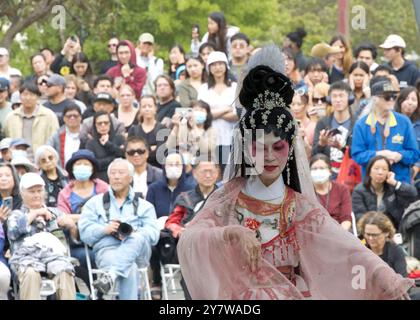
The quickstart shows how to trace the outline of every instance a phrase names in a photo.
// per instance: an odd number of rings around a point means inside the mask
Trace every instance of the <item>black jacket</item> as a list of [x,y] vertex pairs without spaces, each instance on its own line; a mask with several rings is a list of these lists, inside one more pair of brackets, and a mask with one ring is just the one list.
[[406,82],[408,86],[415,86],[415,84],[417,80],[420,76],[420,72],[416,65],[413,63],[406,60],[403,66],[398,70],[394,70],[391,64],[389,62],[388,65],[393,71],[393,73],[397,78],[401,86],[401,82]]
[[121,135],[117,134],[116,133],[111,120],[111,124],[109,134],[109,140],[103,145],[99,142],[100,136],[96,129],[96,127],[93,123],[92,131],[93,129],[93,138],[88,140],[86,144],[85,148],[92,151],[95,155],[98,162],[98,166],[97,177],[104,181],[108,182],[107,170],[110,163],[116,158],[123,157],[124,155],[123,147],[125,142],[125,138]]
[[[396,188],[385,183],[383,201],[385,208],[385,213],[392,221],[397,229],[398,229],[404,210],[408,205],[416,200],[417,195],[417,191],[415,187],[406,183],[402,183],[400,188],[397,191]],[[356,186],[352,194],[352,203],[353,211],[357,220],[361,218],[367,211],[377,211],[377,194],[371,189],[367,189],[362,183]]]
[[[186,213],[181,221],[182,225],[186,224],[193,219],[195,215],[199,210],[194,210],[197,204],[202,201],[205,200],[203,195],[200,189],[198,183],[195,188],[189,191],[183,192],[179,195],[175,201],[174,207],[178,206],[182,206],[186,209]],[[203,208],[204,202],[203,203],[199,209]],[[216,185],[213,191],[217,189]]]
[[163,173],[161,169],[153,166],[149,164],[147,164],[147,169],[146,167],[147,175],[147,184],[148,186],[152,183],[156,181],[161,180],[163,177]]
[[[333,114],[322,118],[317,122],[314,134],[314,138],[312,151],[312,155],[315,155],[319,153],[325,154],[329,159],[330,157],[330,148],[328,145],[324,147],[322,147],[317,143],[319,143],[319,139],[320,131],[326,129],[326,130],[330,130],[332,128]],[[352,138],[352,131],[355,123],[357,119],[352,114],[350,115],[351,123],[349,133],[349,134],[346,141],[346,145],[342,150],[343,154],[345,151],[345,147],[347,146],[351,146]]]
[[[386,241],[384,246],[382,255],[379,257],[384,261],[397,273],[403,276],[403,277],[407,277],[407,266],[405,258],[405,254],[402,248],[394,243],[390,241]],[[367,245],[368,249],[370,247]]]

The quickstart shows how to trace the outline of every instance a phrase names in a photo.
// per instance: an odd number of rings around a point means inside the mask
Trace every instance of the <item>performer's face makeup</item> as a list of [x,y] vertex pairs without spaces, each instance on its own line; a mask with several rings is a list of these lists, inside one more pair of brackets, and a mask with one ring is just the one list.
[[276,136],[272,133],[264,135],[264,139],[258,139],[252,142],[251,151],[252,156],[258,160],[259,158],[257,155],[258,152],[264,152],[264,165],[262,170],[258,170],[258,164],[256,167],[262,181],[270,182],[274,182],[280,175],[284,169],[286,165],[288,157],[289,150],[289,146],[288,142]]

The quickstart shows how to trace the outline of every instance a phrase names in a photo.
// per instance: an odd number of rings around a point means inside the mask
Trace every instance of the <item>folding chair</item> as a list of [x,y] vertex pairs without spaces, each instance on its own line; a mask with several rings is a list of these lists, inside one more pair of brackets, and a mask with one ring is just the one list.
[[148,271],[148,267],[147,267],[138,268],[138,270],[140,279],[139,288],[141,295],[141,299],[144,300],[152,300],[151,291],[149,282]]
[[[85,246],[84,244],[86,260],[88,269],[88,274],[90,285],[90,291],[91,299],[94,300],[98,300],[97,291],[93,284],[94,280],[94,275],[97,277],[107,272],[99,269],[93,269],[91,263],[88,246],[85,243]],[[113,289],[106,295],[106,297],[110,297],[111,300],[115,298],[118,294],[118,292],[114,291],[115,288],[111,288]]]
[[174,294],[178,291],[183,289],[177,289],[176,287],[175,278],[179,273],[179,276],[181,272],[181,268],[179,264],[162,264],[161,262],[161,267],[162,289],[162,299],[165,300],[169,300],[168,297],[168,289],[170,284],[173,295]]

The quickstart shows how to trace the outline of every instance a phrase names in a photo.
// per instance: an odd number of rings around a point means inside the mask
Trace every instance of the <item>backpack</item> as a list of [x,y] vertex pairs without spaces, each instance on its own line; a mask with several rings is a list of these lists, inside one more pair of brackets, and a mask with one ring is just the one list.
[[160,237],[157,245],[155,246],[157,247],[162,264],[178,264],[177,249],[177,245],[178,239],[174,238],[172,235],[171,231],[167,229],[163,229],[160,233]]
[[405,209],[400,225],[400,230],[406,243],[408,244],[409,255],[416,257],[418,259],[420,259],[420,199],[411,204]]
[[[110,207],[110,196],[109,191],[108,191],[103,194],[103,207],[105,211],[106,216],[108,222],[110,219],[110,211],[109,213]],[[134,212],[134,216],[135,214],[136,216],[139,203],[138,199],[141,198],[143,198],[143,194],[140,192],[136,192],[134,196],[133,202]]]

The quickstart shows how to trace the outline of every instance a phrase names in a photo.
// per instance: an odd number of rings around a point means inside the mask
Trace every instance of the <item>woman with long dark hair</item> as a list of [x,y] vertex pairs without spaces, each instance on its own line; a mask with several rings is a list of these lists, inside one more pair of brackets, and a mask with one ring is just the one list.
[[239,28],[232,26],[228,27],[226,19],[222,12],[214,12],[208,15],[207,32],[202,39],[202,43],[208,42],[214,45],[216,51],[220,51],[225,53],[230,58],[231,46],[230,39],[233,35],[239,31]]
[[15,168],[9,163],[0,163],[0,300],[7,300],[7,294],[10,288],[10,281],[11,275],[5,254],[9,247],[9,243],[7,239],[6,221],[12,210],[20,208],[22,203],[19,190],[19,180]]
[[331,73],[329,79],[330,84],[334,83],[334,82],[342,80],[349,76],[349,70],[353,62],[352,50],[349,42],[344,36],[340,35],[336,35],[330,40],[329,44],[332,46],[336,46],[340,48],[341,52],[337,54],[336,61],[334,65]]
[[179,101],[182,107],[186,108],[191,107],[191,102],[197,99],[198,91],[201,85],[205,82],[206,78],[206,74],[204,70],[205,65],[200,57],[189,57],[186,62],[186,79],[180,83],[177,89],[178,93]]
[[157,159],[157,150],[161,145],[165,143],[165,140],[162,141],[158,140],[158,132],[165,128],[161,123],[157,121],[157,105],[156,98],[151,95],[143,95],[140,100],[140,105],[139,110],[136,116],[136,120],[137,124],[135,124],[129,129],[128,133],[128,137],[132,136],[136,136],[145,139],[150,149],[149,152],[148,163],[154,166],[159,168],[163,165],[163,160],[161,164]]
[[[413,125],[416,136],[417,142],[420,149],[420,96],[418,90],[414,87],[410,86],[401,90],[396,102],[395,107],[395,111],[403,114],[410,118],[411,122]],[[412,175],[413,180],[417,180],[420,169],[420,161],[413,166]]]
[[198,99],[203,101],[209,104],[213,118],[213,126],[217,132],[218,137],[217,148],[219,164],[223,173],[230,150],[232,133],[235,124],[238,119],[234,103],[235,99],[236,83],[229,80],[228,73],[229,67],[227,57],[223,52],[215,51],[210,54],[207,63],[206,67],[209,73],[207,82],[200,87],[198,94]]
[[168,74],[172,79],[173,80],[178,80],[177,76],[179,77],[181,70],[181,69],[185,68],[185,52],[184,48],[180,45],[179,44],[175,44],[170,48],[169,53],[169,61],[170,61]]
[[363,217],[364,214],[369,211],[379,211],[385,213],[392,221],[396,229],[398,229],[404,210],[408,205],[416,200],[417,192],[416,188],[408,183],[397,181],[395,178],[395,174],[392,170],[390,161],[385,157],[380,155],[372,158],[367,165],[366,174],[363,183],[356,186],[353,192],[352,197],[353,210],[357,220]]

